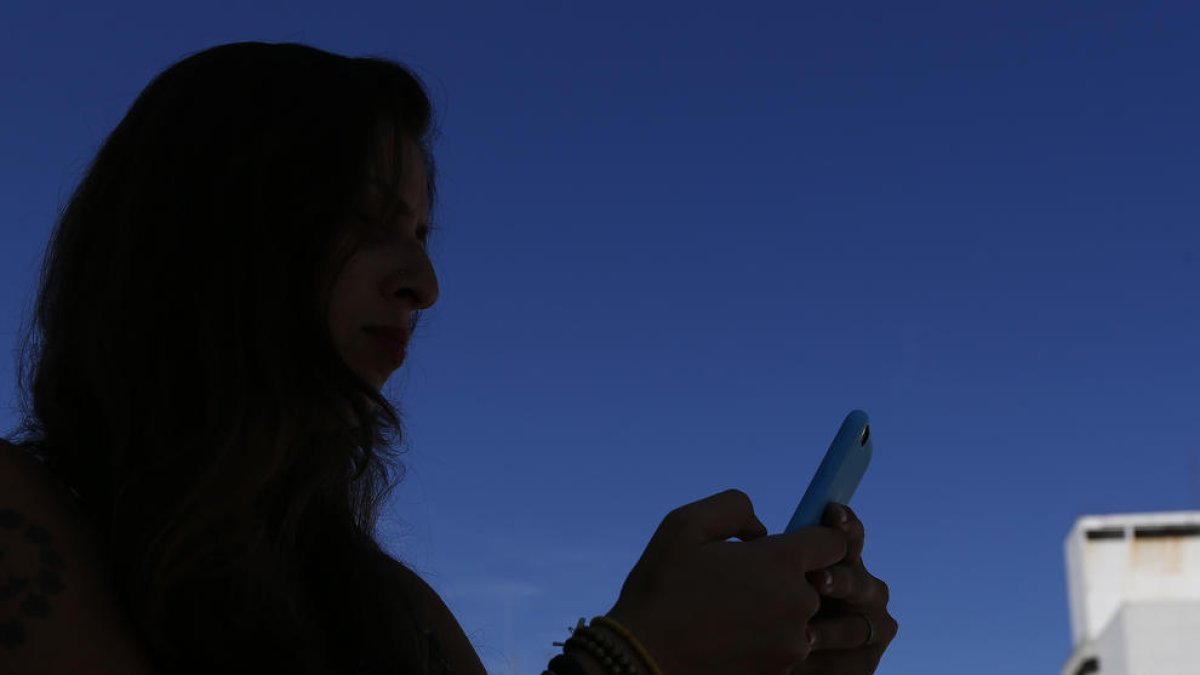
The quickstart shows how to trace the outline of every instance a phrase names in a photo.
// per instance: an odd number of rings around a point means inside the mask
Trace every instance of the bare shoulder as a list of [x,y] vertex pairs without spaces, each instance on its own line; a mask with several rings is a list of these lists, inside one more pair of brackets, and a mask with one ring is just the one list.
[[125,673],[141,675],[152,673],[150,662],[121,609],[103,564],[97,537],[73,501],[70,491],[38,460],[0,440],[0,672],[15,675],[30,673]]
[[393,559],[392,564],[407,592],[421,614],[420,620],[430,627],[442,648],[452,670],[455,675],[487,675],[478,655],[458,621],[434,589],[417,574]]

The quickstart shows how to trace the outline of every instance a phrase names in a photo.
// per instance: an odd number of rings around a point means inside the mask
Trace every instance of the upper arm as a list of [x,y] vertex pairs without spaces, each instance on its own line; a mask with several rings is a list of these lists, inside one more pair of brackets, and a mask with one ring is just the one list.
[[408,590],[414,597],[416,606],[421,614],[420,619],[428,625],[439,641],[454,673],[466,675],[475,673],[487,675],[478,655],[458,621],[434,589],[410,569],[393,560],[396,569]]
[[152,672],[150,662],[118,600],[103,565],[97,540],[65,487],[36,460],[0,442],[0,672],[13,675],[74,673],[147,675]]

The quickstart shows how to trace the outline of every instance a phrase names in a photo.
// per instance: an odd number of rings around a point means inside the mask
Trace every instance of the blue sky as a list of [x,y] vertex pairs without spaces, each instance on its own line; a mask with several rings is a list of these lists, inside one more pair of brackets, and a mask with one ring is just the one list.
[[[301,41],[342,53],[384,55],[409,64],[427,80],[439,111],[440,231],[433,246],[443,295],[388,390],[403,408],[409,433],[408,475],[391,500],[382,532],[390,550],[420,571],[445,596],[493,674],[538,672],[576,618],[605,612],[662,516],[673,508],[732,486],[748,492],[769,529],[781,529],[846,411],[863,407],[874,419],[875,460],[853,504],[868,526],[867,565],[890,584],[901,630],[879,673],[1056,673],[1071,650],[1061,543],[1082,514],[1200,509],[1200,444],[1194,437],[1200,338],[1200,203],[1198,199],[1200,6],[1190,2],[757,3],[391,3],[40,3],[18,0],[0,8],[0,349],[0,398],[14,404],[15,335],[30,300],[39,257],[54,218],[101,142],[152,76],[191,51],[234,40]],[[0,426],[14,426],[14,410],[0,407]]]

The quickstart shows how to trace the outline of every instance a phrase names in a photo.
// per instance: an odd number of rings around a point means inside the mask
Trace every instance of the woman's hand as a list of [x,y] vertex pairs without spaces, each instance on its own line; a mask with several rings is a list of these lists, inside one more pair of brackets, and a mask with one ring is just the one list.
[[[607,616],[626,626],[648,650],[666,675],[787,675],[803,665],[812,648],[810,637],[826,644],[822,663],[840,663],[833,647],[858,638],[839,613],[809,627],[822,604],[818,590],[810,582],[810,574],[831,567],[840,601],[852,608],[870,607],[872,620],[887,613],[871,602],[860,602],[861,524],[856,545],[853,532],[822,526],[769,537],[754,513],[749,497],[737,490],[729,490],[673,510],[662,522],[624,584],[619,599]],[[890,636],[881,620],[877,639],[868,649],[875,662]],[[857,651],[843,649],[847,653],[857,657]],[[725,541],[736,536],[741,542]]]
[[888,586],[867,571],[861,557],[865,537],[864,526],[849,507],[832,503],[825,513],[823,523],[845,533],[849,544],[845,558],[828,569],[809,573],[809,580],[821,595],[821,608],[808,624],[814,639],[812,650],[807,659],[792,671],[793,675],[863,675],[874,672],[884,651],[897,633],[898,625],[887,609],[889,594]]

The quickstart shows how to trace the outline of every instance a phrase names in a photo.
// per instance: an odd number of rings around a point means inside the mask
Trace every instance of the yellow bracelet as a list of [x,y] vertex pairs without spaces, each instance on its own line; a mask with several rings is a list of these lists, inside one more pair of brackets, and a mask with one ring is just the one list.
[[598,624],[603,625],[615,631],[632,645],[637,653],[650,669],[652,675],[664,675],[656,663],[641,643],[634,637],[630,631],[613,619],[603,616],[597,616],[592,619],[592,625]]

